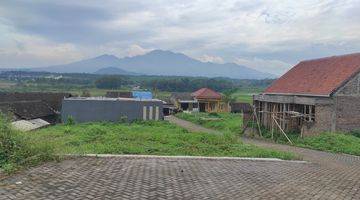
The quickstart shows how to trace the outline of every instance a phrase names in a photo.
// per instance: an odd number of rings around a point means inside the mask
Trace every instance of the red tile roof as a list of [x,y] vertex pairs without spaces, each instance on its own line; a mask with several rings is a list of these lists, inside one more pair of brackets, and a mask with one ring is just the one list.
[[265,94],[273,93],[278,94],[288,94],[329,96],[351,78],[360,72],[360,52],[355,54],[352,54],[322,58],[313,60],[303,61],[298,64],[277,80],[265,90]]
[[198,99],[221,99],[222,95],[220,93],[216,92],[215,91],[208,88],[202,88],[196,91],[191,94],[192,96]]

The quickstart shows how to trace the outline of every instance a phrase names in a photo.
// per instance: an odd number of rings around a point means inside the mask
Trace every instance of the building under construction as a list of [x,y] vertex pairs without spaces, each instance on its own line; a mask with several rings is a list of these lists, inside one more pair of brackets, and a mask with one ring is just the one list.
[[286,132],[299,132],[302,136],[313,135],[328,131],[334,132],[339,131],[347,132],[360,129],[360,53],[347,55],[330,57],[306,61],[302,61],[277,80],[261,94],[253,96],[255,112],[254,119],[261,125],[270,130],[276,129]]

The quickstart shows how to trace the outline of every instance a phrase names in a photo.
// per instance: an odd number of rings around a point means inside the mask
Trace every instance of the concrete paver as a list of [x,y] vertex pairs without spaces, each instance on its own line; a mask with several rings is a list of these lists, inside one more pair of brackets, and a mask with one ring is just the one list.
[[3,180],[0,185],[0,199],[360,199],[360,181],[359,170],[355,170],[348,174],[313,163],[281,162],[275,161],[230,160],[214,159],[196,159],[148,157],[111,157],[105,158],[84,157],[62,161],[58,163],[48,163],[28,170]]
[[[222,159],[135,156],[98,158],[94,157],[85,157],[66,160],[59,163],[48,163],[22,172],[1,181],[0,186],[0,200],[5,199],[360,199],[360,157],[356,156],[337,154],[277,144],[256,140],[244,138],[244,142],[264,147],[293,152],[300,155],[309,162],[287,162],[256,160]],[[207,131],[209,130],[189,122],[185,123],[175,119],[176,123],[197,132]],[[216,130],[214,133],[219,134]]]

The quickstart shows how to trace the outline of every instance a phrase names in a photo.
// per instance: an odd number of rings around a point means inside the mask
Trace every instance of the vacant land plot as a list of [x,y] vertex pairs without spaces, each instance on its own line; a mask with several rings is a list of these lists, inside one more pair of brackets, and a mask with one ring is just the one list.
[[90,123],[71,125],[59,125],[40,130],[32,133],[30,137],[31,141],[36,142],[44,142],[49,144],[54,147],[56,152],[61,153],[73,153],[80,154],[85,153],[108,154],[136,154],[159,155],[186,155],[209,156],[226,156],[249,157],[272,157],[286,159],[290,159],[294,158],[293,154],[260,148],[242,143],[241,140],[232,134],[219,135],[215,135],[204,133],[191,133],[181,128],[164,121],[155,122],[155,121],[146,122],[135,122],[130,124],[122,123]]
[[[354,132],[353,134],[337,133],[321,133],[320,135],[316,136],[301,138],[298,133],[292,133],[288,134],[289,137],[294,144],[296,146],[331,152],[338,153],[343,153],[355,155],[360,155],[360,138],[358,133]],[[242,115],[238,114],[226,113],[211,114],[205,113],[178,113],[176,116],[180,118],[208,128],[212,128],[219,131],[235,133],[240,133],[242,128]],[[288,142],[284,135],[280,133],[274,132],[274,140],[278,143],[288,144]],[[265,138],[270,139],[271,135],[270,131],[262,129],[262,134]],[[219,120],[212,120],[217,119]]]
[[180,118],[208,128],[210,128],[221,131],[225,132],[229,132],[237,134],[241,132],[242,126],[242,114],[232,113],[190,113],[192,114],[186,113],[179,113],[175,116]]

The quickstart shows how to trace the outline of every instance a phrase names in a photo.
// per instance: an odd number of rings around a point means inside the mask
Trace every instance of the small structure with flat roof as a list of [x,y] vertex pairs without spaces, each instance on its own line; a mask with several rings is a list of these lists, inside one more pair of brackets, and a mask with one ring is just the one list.
[[66,123],[70,116],[77,122],[109,121],[114,122],[124,121],[145,120],[163,120],[163,101],[156,99],[145,99],[123,98],[92,97],[73,97],[71,98],[67,98],[63,100],[61,116],[62,116],[62,121]]

